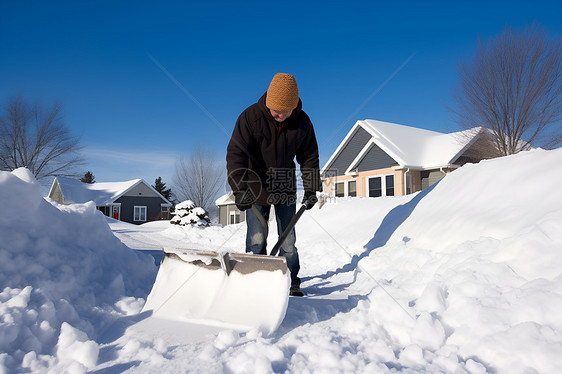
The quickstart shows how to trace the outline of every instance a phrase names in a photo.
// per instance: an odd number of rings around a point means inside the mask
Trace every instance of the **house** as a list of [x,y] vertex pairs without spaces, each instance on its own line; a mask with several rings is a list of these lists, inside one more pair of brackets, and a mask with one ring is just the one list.
[[[241,211],[236,207],[234,195],[232,190],[215,201],[219,211],[219,224],[223,225],[227,225],[240,223],[245,221],[245,211]],[[269,221],[275,221],[275,211],[273,208],[270,210]]]
[[246,221],[245,220],[245,212],[238,210],[236,206],[233,192],[231,191],[217,199],[216,202],[219,212],[219,224],[224,225],[234,224]]
[[321,171],[325,191],[332,196],[340,197],[347,196],[372,197],[405,195],[422,190],[437,182],[447,174],[468,162],[477,162],[485,158],[486,149],[490,150],[490,142],[483,127],[447,134],[391,123],[367,119],[357,121],[331,156]]
[[80,180],[66,177],[56,177],[53,182],[48,197],[61,204],[94,202],[99,210],[107,216],[123,221],[136,224],[162,219],[169,219],[170,207],[173,205],[151,186],[141,179],[136,179],[122,182],[106,183],[96,183],[90,184],[81,182]]

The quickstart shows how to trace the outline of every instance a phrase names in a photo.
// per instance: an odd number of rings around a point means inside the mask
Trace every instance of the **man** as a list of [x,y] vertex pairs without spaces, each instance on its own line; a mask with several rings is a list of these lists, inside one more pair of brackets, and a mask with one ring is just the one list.
[[[317,202],[316,191],[321,191],[318,148],[313,126],[308,116],[302,109],[302,103],[299,98],[297,82],[291,74],[278,73],[273,78],[266,93],[255,103],[242,112],[237,121],[227,151],[227,161],[228,181],[234,193],[236,204],[239,210],[246,211],[247,232],[246,243],[246,252],[265,255],[268,231],[267,224],[271,206],[274,206],[278,232],[280,236],[296,213],[296,174],[295,157],[301,168],[304,191],[303,203],[308,210]],[[279,254],[285,257],[291,274],[291,283],[290,296],[303,296],[298,275],[300,267],[298,253],[295,244],[296,238],[294,228],[281,247]]]

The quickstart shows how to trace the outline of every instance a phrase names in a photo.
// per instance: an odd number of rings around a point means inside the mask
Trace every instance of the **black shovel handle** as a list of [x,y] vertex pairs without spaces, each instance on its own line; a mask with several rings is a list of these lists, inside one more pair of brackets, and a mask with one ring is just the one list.
[[293,217],[275,245],[272,250],[270,254],[272,256],[276,256],[281,246],[296,224],[306,209],[307,206],[303,204],[296,214]]

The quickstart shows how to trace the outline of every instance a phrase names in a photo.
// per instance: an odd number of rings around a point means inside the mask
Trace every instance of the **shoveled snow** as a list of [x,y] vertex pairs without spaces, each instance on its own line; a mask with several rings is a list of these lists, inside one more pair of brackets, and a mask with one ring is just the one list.
[[[23,366],[34,372],[50,369],[52,373],[67,370],[74,372],[93,368],[98,361],[99,338],[122,313],[123,300],[126,295],[130,297],[129,305],[135,305],[135,300],[146,297],[146,290],[152,283],[156,270],[151,259],[133,252],[122,244],[110,231],[105,219],[92,202],[80,205],[64,206],[51,204],[41,197],[41,188],[27,169],[18,169],[13,172],[0,172],[0,204],[3,213],[0,218],[0,338],[0,367],[9,372]],[[142,305],[137,306],[136,314]]]
[[[461,167],[434,186],[414,195],[401,197],[337,199],[305,213],[297,225],[297,238],[305,298],[291,298],[282,324],[269,337],[256,330],[245,333],[158,319],[141,310],[158,270],[152,257],[130,249],[157,249],[164,247],[216,249],[243,252],[245,225],[198,227],[179,227],[160,222],[136,226],[108,220],[90,204],[63,206],[49,204],[40,196],[40,188],[26,170],[0,173],[0,236],[0,372],[190,372],[266,373],[271,372],[359,372],[554,373],[562,366],[562,212],[561,174],[562,149],[551,151],[538,150]],[[274,245],[275,228],[272,224],[269,242]]]

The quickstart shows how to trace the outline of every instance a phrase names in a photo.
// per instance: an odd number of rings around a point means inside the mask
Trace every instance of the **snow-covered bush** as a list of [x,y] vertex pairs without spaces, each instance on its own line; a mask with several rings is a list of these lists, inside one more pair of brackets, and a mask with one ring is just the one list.
[[210,225],[210,219],[208,213],[204,209],[200,207],[196,207],[194,203],[190,200],[186,200],[176,205],[174,215],[170,222],[171,224],[175,224],[183,226],[189,225],[206,226]]

